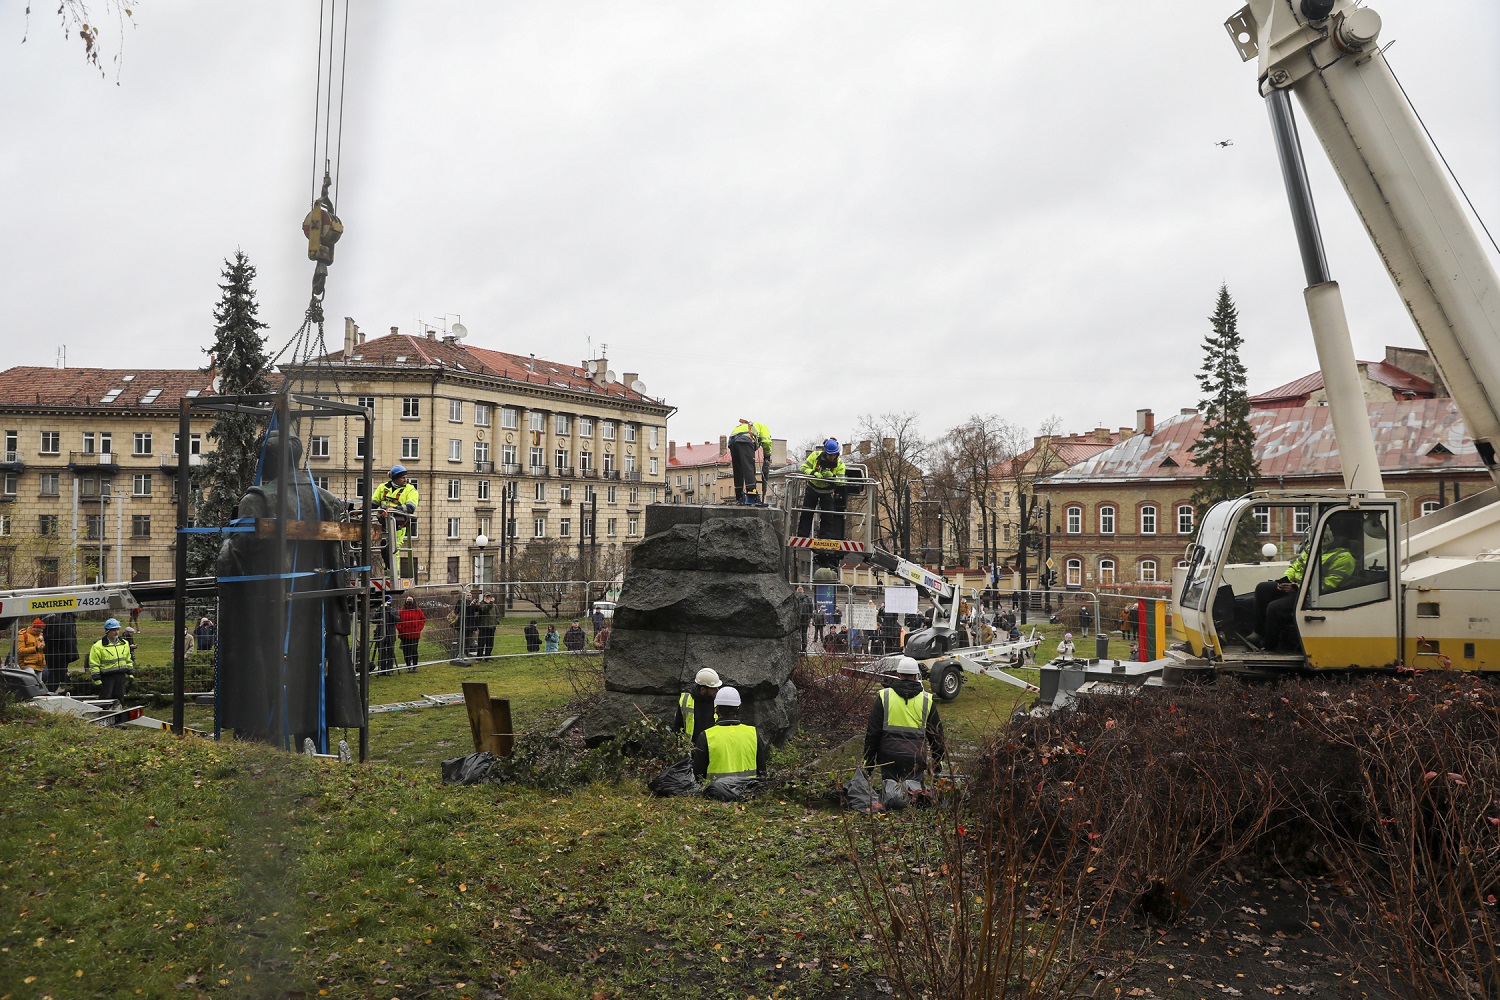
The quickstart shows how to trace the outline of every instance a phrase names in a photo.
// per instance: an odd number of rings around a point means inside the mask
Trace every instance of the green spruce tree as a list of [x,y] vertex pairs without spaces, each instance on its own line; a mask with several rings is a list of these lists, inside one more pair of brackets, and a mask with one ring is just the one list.
[[[206,369],[218,376],[217,391],[221,395],[262,394],[272,391],[268,376],[269,359],[261,332],[267,326],[258,319],[258,307],[252,285],[257,270],[239,249],[222,270],[221,297],[213,313],[216,322],[214,344],[205,350],[210,359]],[[196,524],[203,526],[224,526],[231,520],[241,497],[253,482],[257,458],[254,445],[261,428],[252,416],[221,412],[208,434],[213,446],[205,456],[196,481],[198,496]],[[192,536],[196,543],[189,546],[191,575],[211,575],[219,541],[216,535]]]
[[[1254,489],[1261,475],[1255,453],[1256,438],[1249,422],[1250,407],[1246,371],[1242,358],[1244,342],[1237,328],[1237,310],[1225,284],[1221,285],[1211,321],[1212,331],[1203,342],[1204,361],[1197,379],[1203,396],[1199,403],[1204,415],[1203,429],[1192,450],[1193,460],[1204,472],[1192,497],[1200,520],[1211,504],[1243,495]],[[1255,541],[1245,529],[1247,522],[1237,533],[1233,549],[1237,558],[1249,558]]]

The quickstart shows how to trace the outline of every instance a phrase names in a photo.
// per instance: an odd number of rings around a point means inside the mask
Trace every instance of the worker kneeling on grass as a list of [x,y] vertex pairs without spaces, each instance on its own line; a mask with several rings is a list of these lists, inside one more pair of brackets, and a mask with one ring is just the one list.
[[755,727],[740,721],[741,698],[737,689],[726,686],[720,688],[714,699],[717,723],[706,729],[700,729],[693,737],[693,771],[698,780],[710,782],[704,790],[711,797],[735,800],[753,787],[755,780],[765,776],[767,751]]
[[95,698],[124,699],[127,680],[133,669],[133,647],[122,634],[121,624],[117,619],[111,618],[104,622],[104,636],[93,644],[88,657],[87,670]]
[[883,781],[921,780],[927,770],[929,754],[934,762],[940,764],[946,752],[943,730],[932,695],[923,689],[919,667],[915,659],[903,655],[897,665],[897,680],[889,687],[881,689],[869,717],[864,747],[864,762],[867,767],[880,766]]

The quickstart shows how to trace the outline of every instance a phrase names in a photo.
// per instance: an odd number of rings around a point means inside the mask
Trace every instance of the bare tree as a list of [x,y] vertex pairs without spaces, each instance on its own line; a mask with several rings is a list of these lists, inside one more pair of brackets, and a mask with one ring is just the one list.
[[862,415],[858,428],[858,438],[871,444],[869,454],[861,456],[879,486],[875,500],[875,523],[872,527],[877,545],[890,551],[898,551],[909,557],[909,531],[912,495],[919,492],[931,446],[918,430],[916,413]]
[[[117,80],[122,58],[124,32],[127,25],[133,25],[134,5],[120,0],[104,0],[94,3],[89,0],[60,0],[56,11],[66,38],[72,38],[75,34],[84,46],[86,63],[98,69],[103,77],[105,70],[102,60],[103,50],[100,41],[100,20],[115,20],[117,27],[117,36],[120,43],[110,61],[115,64]],[[27,28],[23,35],[22,44],[29,38],[29,16],[32,8],[29,2],[25,8]]]
[[945,486],[945,508],[959,543],[960,562],[969,565],[970,545],[975,519],[979,529],[979,550],[987,551],[997,515],[993,488],[1004,475],[1004,463],[1017,453],[1023,434],[1017,428],[994,414],[973,415],[962,424],[947,431],[938,444],[935,467],[943,471],[939,479]]
[[579,564],[570,544],[545,539],[527,544],[512,564],[510,588],[515,599],[531,605],[549,617],[561,617],[564,606],[578,600],[583,584],[575,579]]

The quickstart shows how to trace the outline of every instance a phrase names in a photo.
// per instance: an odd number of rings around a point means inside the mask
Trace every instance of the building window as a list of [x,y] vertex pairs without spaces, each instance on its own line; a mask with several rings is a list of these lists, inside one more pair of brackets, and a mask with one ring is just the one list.
[[537,475],[545,472],[545,460],[544,449],[539,446],[534,446],[529,449],[529,466],[531,475]]
[[1069,558],[1065,564],[1065,585],[1071,587],[1080,587],[1082,582],[1082,560],[1075,558]]
[[610,538],[616,537],[617,533],[617,518],[608,518],[606,521],[606,536]]
[[637,471],[635,455],[628,454],[624,456],[624,472],[628,475],[635,473]]
[[[489,427],[491,423],[492,408],[491,404],[480,402],[474,402],[474,425],[480,427]],[[514,430],[514,423],[509,426]]]
[[615,471],[615,464],[613,452],[604,452],[602,459],[602,465],[603,471],[606,477],[610,477]]
[[542,482],[536,482],[533,486],[533,496],[534,502],[545,502],[547,498],[547,492],[546,483]]
[[476,482],[476,499],[482,501],[488,501],[490,498],[490,481],[486,479],[481,479]]
[[528,429],[534,431],[540,432],[545,430],[545,416],[544,412],[537,410],[531,410],[528,414]]
[[461,439],[449,439],[448,461],[453,462],[462,462],[463,443]]
[[356,497],[363,498],[365,495],[365,481],[363,476],[358,476],[354,481],[354,492]]
[[11,515],[5,514],[0,516],[0,537],[9,537],[12,533],[12,524]]
[[579,460],[579,471],[584,472],[591,471],[593,462],[593,452],[586,450],[581,450]]
[[412,461],[420,460],[420,439],[416,437],[403,437],[401,445],[401,456],[403,460]]
[[1271,529],[1271,514],[1269,506],[1263,505],[1258,505],[1252,508],[1252,513],[1258,534],[1269,534]]
[[614,441],[616,438],[616,424],[612,421],[606,420],[601,422],[601,436],[604,441]]
[[656,426],[649,427],[649,450],[657,450],[659,445],[659,436],[660,428]]
[[[312,477],[312,481],[317,488],[326,491],[329,489],[329,476],[316,476]],[[174,497],[176,483],[174,478]]]
[[41,454],[60,454],[60,432],[56,431],[40,431],[40,443],[39,450]]
[[[201,454],[201,450],[202,438],[201,434],[191,433],[189,443],[189,454],[195,456]],[[173,432],[172,451],[174,455],[178,453],[180,444],[180,434]],[[108,440],[108,435],[106,434],[100,437]]]
[[56,537],[58,534],[58,516],[50,514],[39,515],[38,528],[38,534],[42,537]]
[[1420,508],[1421,516],[1426,516],[1435,512],[1440,509],[1440,505],[1438,501],[1434,500],[1427,500],[1422,502]]
[[1293,532],[1300,536],[1307,533],[1310,528],[1312,511],[1310,506],[1304,505],[1294,506],[1293,519]]
[[1011,505],[1011,494],[1008,492],[1002,492],[1001,497],[1002,504],[1001,502],[1002,509],[1009,510]]
[[571,417],[567,414],[559,413],[554,415],[554,433],[558,435],[570,435]]
[[585,416],[580,416],[578,420],[578,433],[580,437],[593,437],[593,432],[594,422],[593,418]]
[[571,502],[571,484],[562,482],[559,486],[559,497],[561,502],[566,503]]
[[569,453],[566,449],[558,448],[555,452],[555,468],[560,472],[564,470],[570,470],[569,459]]
[[376,397],[372,396],[357,396],[357,405],[373,412],[376,406]]
[[565,517],[559,519],[559,538],[569,538],[571,535],[571,518]]
[[85,514],[85,539],[92,541],[97,541],[103,539],[105,530],[104,514]]
[[501,428],[506,429],[514,430],[519,428],[519,412],[516,408],[510,407],[505,407],[501,409]]
[[355,441],[355,459],[364,459],[366,456],[366,439],[362,436],[358,436]]
[[1194,529],[1194,507],[1190,504],[1182,504],[1177,506],[1176,512],[1177,516],[1177,533],[1184,535],[1191,535]]
[[[463,402],[460,400],[449,400],[450,406],[449,421],[457,423],[463,421]],[[477,413],[476,415],[476,423],[478,423]]]
[[545,516],[536,516],[533,521],[533,537],[539,539],[546,538],[546,530],[547,520]]
[[132,537],[139,538],[151,537],[151,515],[132,515]]
[[1142,559],[1138,565],[1138,578],[1141,583],[1153,583],[1157,581],[1158,577],[1158,565],[1155,559]]
[[518,537],[518,518],[511,517],[507,519],[506,530],[509,538],[514,539]]
[[57,497],[60,492],[60,473],[40,473],[39,495],[45,497]]
[[449,517],[447,520],[447,540],[457,540],[460,536],[461,519],[457,517]]
[[402,419],[419,419],[421,399],[420,397],[402,397]]
[[1144,535],[1154,535],[1157,531],[1157,507],[1153,504],[1146,504],[1141,507],[1139,513],[1139,532]]
[[501,448],[501,462],[506,467],[505,471],[507,475],[518,473],[518,449],[516,445],[512,444],[504,444]]
[[447,480],[447,499],[451,501],[457,501],[461,499],[461,480],[456,478],[451,478]]
[[459,583],[459,575],[460,557],[456,556],[448,556],[446,566],[446,582],[451,585]]
[[1111,535],[1115,533],[1116,517],[1116,508],[1111,505],[1101,505],[1099,509],[1099,530],[1101,534]]
[[132,476],[132,494],[139,497],[152,495],[152,482],[153,478],[152,474],[146,473],[137,473]]
[[1116,581],[1116,564],[1114,560],[1109,558],[1101,558],[1099,561],[1099,581],[1101,586],[1113,586]]
[[628,503],[633,506],[639,505],[640,500],[640,487],[631,487],[628,496]]
[[1082,519],[1083,511],[1081,506],[1069,506],[1065,512],[1065,530],[1067,534],[1082,534]]
[[583,494],[583,503],[593,503],[597,495],[594,487],[590,484],[585,484]]
[[36,570],[36,586],[41,587],[52,587],[58,585],[58,559],[53,557],[40,557],[35,560]]
[[618,503],[618,487],[611,485],[606,488],[606,502],[612,505]]
[[624,441],[628,443],[634,443],[637,439],[637,425],[633,423],[626,423],[624,426]]
[[649,503],[654,504],[658,503],[658,488],[652,487],[649,492]]
[[152,436],[151,432],[135,432],[133,436],[134,445],[133,448],[133,454],[139,456],[148,456],[152,454]]
[[649,460],[649,474],[654,477],[659,474],[658,458],[652,456]]
[[483,441],[476,441],[474,447],[474,459],[476,463],[486,463],[490,461],[490,446],[489,442]]
[[323,435],[315,435],[309,438],[309,456],[312,458],[328,458],[330,455],[330,440],[329,436]]
[[492,537],[492,533],[491,518],[487,516],[480,516],[477,520],[478,533],[488,538]]
[[627,531],[628,537],[637,537],[639,533],[639,526],[640,522],[638,516],[629,516],[627,523]]

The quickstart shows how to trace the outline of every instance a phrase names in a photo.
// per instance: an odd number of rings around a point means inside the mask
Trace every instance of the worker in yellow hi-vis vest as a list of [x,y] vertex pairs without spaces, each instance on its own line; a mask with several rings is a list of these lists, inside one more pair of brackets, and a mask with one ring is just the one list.
[[929,748],[933,762],[940,763],[946,754],[944,733],[932,695],[924,690],[917,661],[904,655],[898,662],[896,682],[880,691],[869,717],[864,747],[864,762],[867,767],[879,766],[884,780],[921,779],[928,767]]
[[404,466],[398,464],[391,467],[389,480],[376,488],[373,497],[374,507],[395,511],[406,516],[397,519],[400,526],[396,530],[394,540],[387,538],[385,542],[388,571],[393,580],[403,576],[399,553],[404,551],[408,530],[406,526],[408,518],[414,517],[419,500],[417,487],[409,481],[408,472]]
[[714,698],[722,686],[722,682],[715,669],[704,667],[697,673],[693,687],[680,695],[677,714],[674,721],[674,730],[685,732],[690,741],[700,732],[714,725]]
[[729,777],[765,777],[767,751],[755,727],[740,721],[741,697],[737,688],[726,686],[720,688],[714,699],[716,722],[712,727],[699,730],[693,737],[693,766],[696,777],[701,781]]

